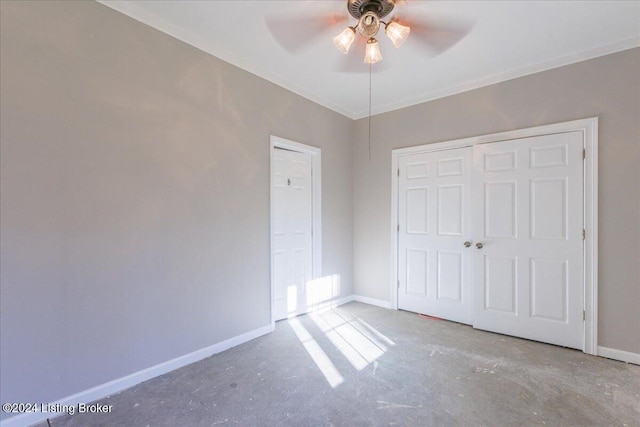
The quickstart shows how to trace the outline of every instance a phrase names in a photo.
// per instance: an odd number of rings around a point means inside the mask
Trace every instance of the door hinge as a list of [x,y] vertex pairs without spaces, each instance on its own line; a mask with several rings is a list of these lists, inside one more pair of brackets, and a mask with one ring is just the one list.
[[397,283],[397,287],[399,290],[400,286],[400,282],[398,279]]
[[400,174],[400,170],[398,167],[397,171],[397,175],[399,178]]
[[585,321],[586,321],[586,312],[587,311],[583,310],[582,315],[582,320]]
[[586,229],[583,229],[583,234],[582,232],[583,240],[587,239],[586,238]]
[[583,158],[584,159],[586,159],[586,149],[584,149],[582,150]]
[[397,231],[399,234],[400,230],[400,226],[398,223],[397,227]]

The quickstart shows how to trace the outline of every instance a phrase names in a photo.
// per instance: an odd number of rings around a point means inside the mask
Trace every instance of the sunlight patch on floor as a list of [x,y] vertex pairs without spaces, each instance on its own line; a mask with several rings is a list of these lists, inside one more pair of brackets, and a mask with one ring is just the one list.
[[386,342],[391,346],[395,346],[395,343],[390,339],[376,329],[360,318],[357,318],[358,322],[364,326],[366,328],[372,333],[380,339]]
[[287,321],[302,344],[316,365],[320,370],[331,387],[335,388],[339,385],[344,382],[344,379],[327,355],[318,344],[308,331],[297,318],[292,318]]
[[387,347],[370,331],[371,325],[365,326],[357,319],[336,309],[319,313],[312,313],[308,315],[318,327],[341,353],[352,365],[355,369],[359,370],[363,369],[383,355],[387,351]]
[[358,371],[363,369],[370,363],[342,336],[318,313],[311,313],[309,316],[332,343]]

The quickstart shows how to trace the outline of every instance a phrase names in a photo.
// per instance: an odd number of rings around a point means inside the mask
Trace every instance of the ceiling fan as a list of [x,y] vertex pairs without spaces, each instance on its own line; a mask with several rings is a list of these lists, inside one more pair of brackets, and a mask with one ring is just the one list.
[[[273,36],[289,53],[297,53],[316,39],[342,26],[343,30],[333,38],[333,42],[340,52],[347,54],[355,41],[365,46],[364,64],[373,64],[383,60],[379,43],[376,37],[382,29],[397,49],[408,39],[416,42],[427,48],[431,54],[439,54],[451,47],[463,38],[470,30],[470,25],[466,22],[441,15],[418,16],[414,13],[412,18],[406,18],[409,13],[407,0],[347,0],[347,13],[312,14],[305,17],[299,15],[289,17],[267,18],[266,23]],[[344,28],[344,23],[350,20],[351,24]]]
[[349,14],[358,21],[356,25],[348,27],[333,39],[334,44],[342,53],[347,54],[356,37],[356,33],[367,39],[364,63],[372,64],[382,60],[379,44],[375,37],[378,33],[382,23],[385,27],[385,32],[396,48],[403,44],[409,35],[410,31],[410,27],[393,20],[386,22],[382,20],[392,12],[395,6],[395,0],[347,0]]
[[[369,75],[369,121],[368,126],[369,156],[371,160],[371,82],[372,64],[382,61],[382,55],[376,37],[383,25],[386,34],[396,48],[402,45],[412,35],[412,39],[427,47],[432,53],[439,54],[451,47],[467,35],[471,28],[468,22],[453,20],[445,16],[432,14],[428,19],[407,19],[407,0],[347,0],[347,12],[357,22],[344,28],[337,36],[333,37],[333,42],[340,52],[347,54],[356,40],[365,43],[365,53],[364,62]],[[278,42],[290,53],[298,53],[300,49],[310,44],[316,39],[325,35],[329,31],[335,31],[338,25],[343,25],[349,18],[346,14],[334,13],[327,14],[313,14],[307,17],[298,15],[285,18],[266,18],[267,26]],[[362,67],[356,68],[354,63],[349,61],[350,66],[340,71],[364,72]]]

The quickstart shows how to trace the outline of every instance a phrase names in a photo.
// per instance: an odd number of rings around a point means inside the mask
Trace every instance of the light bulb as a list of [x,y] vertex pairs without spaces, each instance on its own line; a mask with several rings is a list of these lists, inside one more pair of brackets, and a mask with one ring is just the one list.
[[347,54],[349,50],[355,39],[355,35],[356,35],[354,27],[348,27],[337,36],[332,39],[335,45],[342,53]]
[[372,37],[367,41],[366,48],[366,52],[364,60],[364,63],[374,64],[374,63],[378,62],[383,59],[379,47],[379,45],[376,39]]
[[406,26],[401,25],[396,22],[391,22],[385,26],[385,32],[396,48],[402,45],[406,40],[410,32],[410,28]]
[[379,30],[380,26],[380,22],[378,16],[374,12],[370,11],[360,17],[357,27],[356,27],[359,34],[368,39],[375,36]]

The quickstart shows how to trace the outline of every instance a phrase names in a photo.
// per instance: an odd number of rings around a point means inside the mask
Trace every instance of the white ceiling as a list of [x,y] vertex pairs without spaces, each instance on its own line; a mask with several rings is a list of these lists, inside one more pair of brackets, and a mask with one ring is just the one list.
[[[383,33],[378,35],[384,60],[373,65],[372,88],[372,113],[377,114],[521,76],[630,48],[640,45],[640,1],[430,1],[408,0],[407,18],[415,17],[434,23],[459,23],[469,29],[465,37],[447,50],[438,54],[413,41],[411,34],[404,45],[396,50]],[[232,1],[154,1],[119,1],[99,0],[104,4],[213,55],[351,118],[362,118],[369,114],[369,83],[368,66],[363,64],[360,72],[340,72],[347,58],[333,46],[332,37],[341,31],[347,24],[329,27],[304,48],[291,53],[277,42],[267,26],[267,20],[306,18],[346,12],[346,0]],[[359,65],[364,53],[361,48],[349,51]],[[348,25],[355,25],[355,20],[350,18]]]

